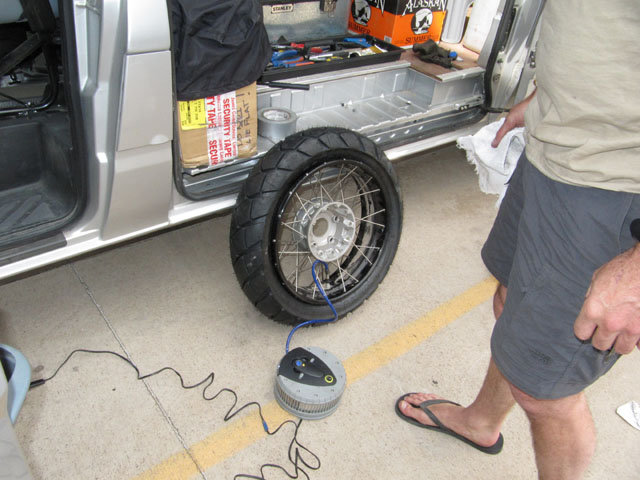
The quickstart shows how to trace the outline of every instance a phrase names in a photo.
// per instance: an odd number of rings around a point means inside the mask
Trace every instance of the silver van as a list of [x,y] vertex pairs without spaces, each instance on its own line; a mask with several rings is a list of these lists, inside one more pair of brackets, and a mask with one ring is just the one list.
[[[175,47],[172,37],[171,3],[166,0],[4,0],[0,18],[0,281],[118,243],[220,212],[231,212],[230,254],[241,288],[263,313],[279,322],[294,323],[330,314],[312,279],[311,266],[316,259],[328,265],[318,271],[322,285],[341,316],[358,307],[381,283],[394,257],[402,229],[402,203],[392,161],[456,140],[459,136],[473,133],[523,97],[534,73],[536,28],[544,0],[476,0],[468,16],[470,1],[450,0],[440,45],[459,54],[455,69],[415,62],[410,47],[394,60],[296,76],[294,68],[281,85],[257,81],[256,111],[294,112],[296,123],[278,137],[263,132],[256,139],[257,154],[216,168],[187,169],[182,165],[175,83]],[[267,30],[277,41],[287,29],[299,27],[288,39],[305,31],[315,31],[327,21],[345,25],[356,3],[361,21],[378,2],[357,0],[248,0],[261,8]],[[465,45],[467,23],[484,16],[485,34],[475,51]]]

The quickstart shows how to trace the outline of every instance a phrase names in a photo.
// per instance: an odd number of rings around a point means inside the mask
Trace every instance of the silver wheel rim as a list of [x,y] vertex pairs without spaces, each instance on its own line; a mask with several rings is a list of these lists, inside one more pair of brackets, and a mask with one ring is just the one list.
[[386,202],[377,181],[371,172],[363,164],[347,159],[324,163],[308,173],[294,185],[278,209],[275,236],[272,241],[274,263],[282,284],[299,299],[312,303],[324,302],[311,276],[311,266],[316,259],[327,263],[329,269],[317,268],[317,273],[323,288],[332,299],[348,294],[363,281],[378,261],[385,239],[387,216]]

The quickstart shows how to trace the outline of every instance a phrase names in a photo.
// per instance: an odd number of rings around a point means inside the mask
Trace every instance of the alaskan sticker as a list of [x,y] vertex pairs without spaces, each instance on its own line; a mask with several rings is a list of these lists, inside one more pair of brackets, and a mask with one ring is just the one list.
[[371,18],[371,8],[367,0],[353,0],[351,7],[351,11],[352,17],[356,23],[365,26],[367,25]]
[[294,8],[294,4],[281,4],[279,5],[272,5],[271,9],[271,13],[273,14],[284,13],[293,12]]
[[414,15],[411,23],[411,27],[415,35],[418,35],[427,33],[432,24],[433,20],[433,14],[431,10],[427,8],[424,8],[417,11]]

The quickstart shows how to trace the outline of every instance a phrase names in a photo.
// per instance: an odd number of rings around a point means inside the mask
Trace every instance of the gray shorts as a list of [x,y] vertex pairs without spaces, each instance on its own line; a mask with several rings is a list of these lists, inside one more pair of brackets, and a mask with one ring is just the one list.
[[580,310],[594,270],[636,244],[629,231],[629,223],[640,216],[640,195],[573,186],[553,181],[539,172],[523,155],[513,175],[491,232],[482,250],[483,261],[489,270],[508,290],[504,311],[496,323],[491,340],[492,355],[496,365],[509,382],[534,398],[555,399],[579,393],[611,368],[620,355],[597,350],[588,342],[582,342],[573,334],[573,324]]

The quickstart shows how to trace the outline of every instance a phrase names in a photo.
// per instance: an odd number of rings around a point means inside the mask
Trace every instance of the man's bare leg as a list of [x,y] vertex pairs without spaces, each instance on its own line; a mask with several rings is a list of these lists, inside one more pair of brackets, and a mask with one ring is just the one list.
[[504,303],[505,305],[508,288],[502,284],[499,284],[494,295],[493,300],[493,308],[494,314],[496,321],[498,320],[501,315],[504,308]]
[[537,400],[512,386],[512,392],[518,403],[525,411],[530,421],[537,466],[540,479],[574,480],[580,478],[589,464],[595,448],[596,441],[594,423],[584,393],[579,394],[555,400]]

